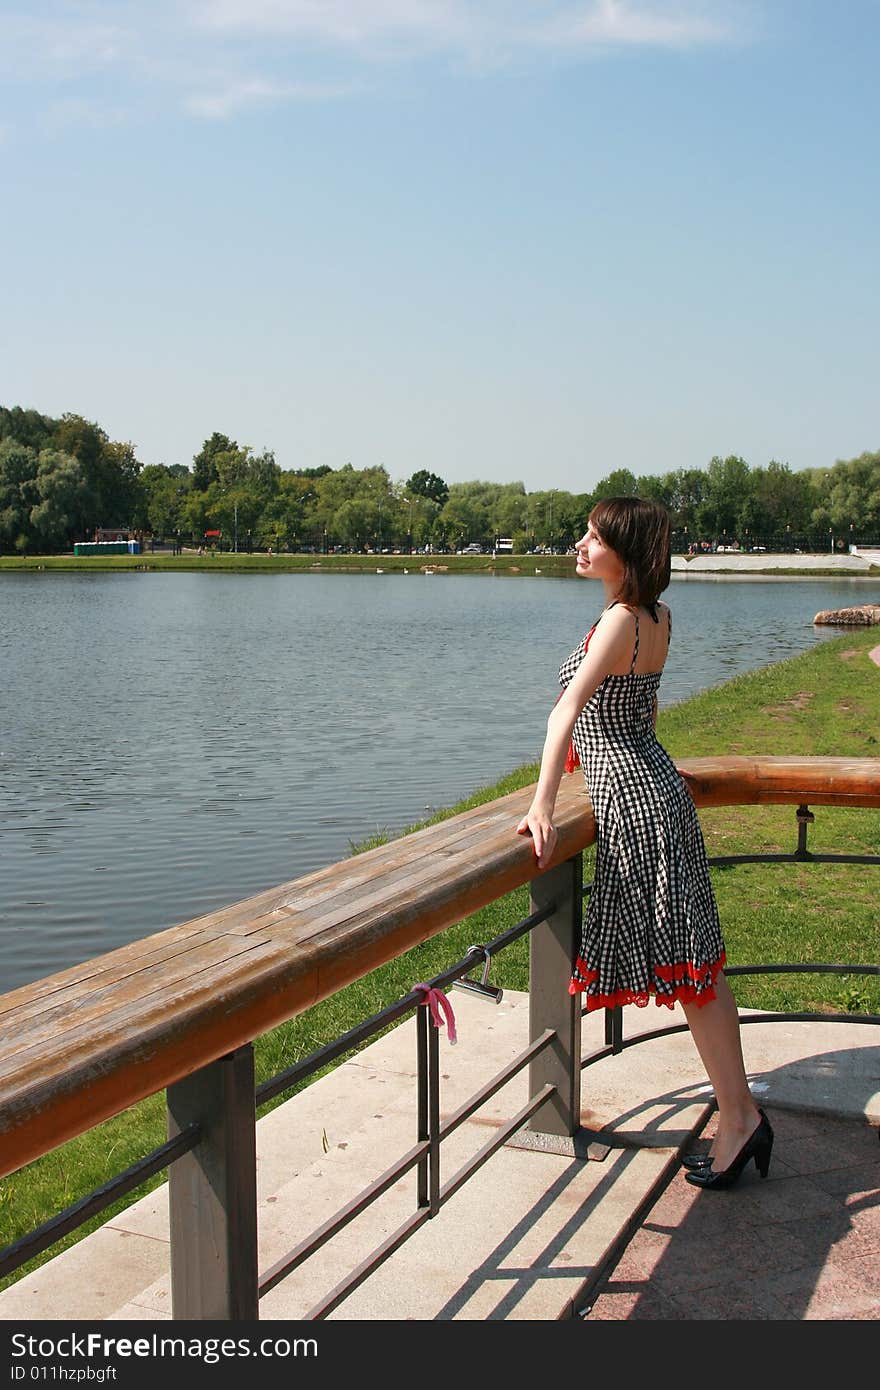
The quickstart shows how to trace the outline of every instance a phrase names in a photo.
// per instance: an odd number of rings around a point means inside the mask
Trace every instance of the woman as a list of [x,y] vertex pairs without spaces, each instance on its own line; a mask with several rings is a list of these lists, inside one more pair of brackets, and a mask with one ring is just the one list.
[[535,795],[517,833],[531,835],[539,869],[548,866],[558,841],[552,815],[563,770],[571,770],[577,756],[584,770],[597,826],[596,872],[570,990],[584,993],[587,1010],[633,1002],[643,1007],[653,993],[659,1005],[680,1003],[715,1092],[719,1125],[708,1157],[685,1158],[688,1181],[706,1188],[730,1187],[752,1157],[766,1177],[774,1135],[768,1121],[753,1102],[745,1073],[736,1005],[723,973],[724,948],[700,825],[688,789],[655,735],[657,692],[669,645],[672,614],[659,597],[670,580],[670,524],[666,508],[637,497],[601,500],[590,514],[587,531],[576,547],[576,574],[601,580],[606,604],[596,624],[560,669],[563,692],[550,715]]

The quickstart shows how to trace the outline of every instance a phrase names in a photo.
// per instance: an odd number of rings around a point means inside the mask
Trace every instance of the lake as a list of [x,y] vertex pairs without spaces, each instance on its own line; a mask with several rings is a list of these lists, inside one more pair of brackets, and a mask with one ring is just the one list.
[[[341,858],[376,831],[395,833],[540,755],[547,713],[558,693],[555,672],[602,608],[602,589],[589,581],[543,577],[432,576],[410,575],[227,575],[172,573],[6,573],[0,576],[0,659],[3,671],[4,713],[0,743],[0,989],[6,990],[286,881]],[[795,654],[839,632],[811,624],[816,610],[867,601],[877,584],[866,580],[688,580],[671,585],[673,639],[660,704],[679,700],[749,669]]]

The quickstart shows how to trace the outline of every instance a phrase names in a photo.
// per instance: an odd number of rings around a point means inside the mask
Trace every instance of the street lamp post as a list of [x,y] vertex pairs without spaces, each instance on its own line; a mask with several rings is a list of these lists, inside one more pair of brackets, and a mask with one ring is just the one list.
[[237,501],[234,505],[234,553],[238,553],[238,508]]
[[408,547],[409,553],[412,554],[413,546],[413,498],[410,496],[404,499],[409,503]]

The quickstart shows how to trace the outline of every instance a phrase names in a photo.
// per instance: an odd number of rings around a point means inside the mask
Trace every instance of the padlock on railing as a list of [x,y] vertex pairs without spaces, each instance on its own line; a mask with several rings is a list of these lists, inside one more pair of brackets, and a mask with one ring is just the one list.
[[503,988],[488,984],[488,979],[491,957],[487,947],[480,945],[471,945],[468,954],[478,953],[484,957],[484,964],[481,979],[478,981],[467,976],[453,982],[453,987],[464,990],[493,1001],[497,1004],[501,1002],[503,995]]

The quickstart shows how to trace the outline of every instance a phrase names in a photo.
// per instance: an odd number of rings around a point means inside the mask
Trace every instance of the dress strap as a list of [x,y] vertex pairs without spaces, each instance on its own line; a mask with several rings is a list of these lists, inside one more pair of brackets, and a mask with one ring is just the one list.
[[637,613],[634,613],[635,625],[635,638],[633,655],[630,670],[631,675],[634,671],[639,649],[639,618]]

